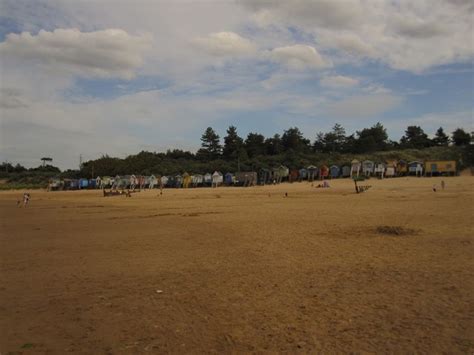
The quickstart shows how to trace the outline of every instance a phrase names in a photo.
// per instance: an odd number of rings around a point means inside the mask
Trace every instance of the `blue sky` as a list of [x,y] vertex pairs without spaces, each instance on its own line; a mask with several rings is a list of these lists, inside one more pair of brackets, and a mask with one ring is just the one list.
[[343,124],[348,134],[382,121],[392,139],[398,140],[408,125],[419,125],[432,135],[440,125],[450,132],[459,126],[473,131],[473,96],[474,91],[472,21],[474,6],[471,1],[451,0],[386,1],[382,0],[246,1],[116,1],[72,2],[45,0],[35,2],[5,0],[0,3],[0,52],[1,64],[0,111],[0,159],[35,167],[43,155],[53,156],[53,163],[63,168],[76,168],[79,154],[90,160],[103,154],[123,156],[144,150],[161,151],[169,148],[198,149],[202,132],[209,126],[214,127],[223,138],[228,125],[235,125],[242,136],[254,131],[270,136],[297,125],[311,141],[319,131],[327,131],[337,122]]

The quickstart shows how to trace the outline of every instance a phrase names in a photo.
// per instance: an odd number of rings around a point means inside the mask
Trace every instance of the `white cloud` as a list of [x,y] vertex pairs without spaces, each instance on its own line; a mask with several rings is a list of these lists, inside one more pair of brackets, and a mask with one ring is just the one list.
[[327,60],[323,59],[323,58],[314,47],[306,45],[297,44],[295,45],[275,48],[269,52],[269,57],[274,61],[287,66],[292,69],[307,69],[305,68],[321,69],[329,66],[332,64]]
[[212,33],[205,37],[199,37],[194,40],[195,45],[209,54],[216,56],[232,56],[247,55],[255,53],[256,49],[255,45],[249,40],[233,32],[219,32],[217,33]]
[[351,28],[362,22],[364,18],[364,14],[361,9],[359,0],[345,0],[341,1],[329,0],[295,0],[291,1],[269,0],[241,0],[240,2],[252,11],[257,12],[257,18],[266,24],[278,22],[289,24],[298,23],[303,26],[320,26],[339,30],[342,28]]
[[41,30],[37,35],[33,35],[28,32],[7,35],[6,40],[0,44],[0,54],[13,60],[27,61],[40,64],[46,68],[78,75],[92,77],[117,77],[127,79],[133,78],[136,70],[142,66],[144,53],[150,46],[151,37],[147,35],[133,36],[120,29],[110,29],[92,32],[82,32],[77,29],[57,29],[51,32]]
[[322,86],[332,88],[349,88],[355,86],[359,84],[359,82],[357,79],[345,76],[338,75],[336,76],[330,76],[322,78],[320,82]]
[[21,91],[15,88],[8,88],[0,88],[0,109],[14,109],[27,107],[28,105],[27,101],[24,99]]
[[319,39],[322,45],[326,47],[339,49],[351,54],[357,55],[363,57],[374,57],[376,53],[373,47],[367,41],[363,41],[357,34],[350,32],[337,32],[327,31],[320,34]]
[[311,35],[319,49],[330,49],[340,51],[337,56],[337,61],[341,61],[340,57],[346,54],[346,61],[355,62],[354,55],[379,61],[395,68],[419,73],[436,66],[470,61],[474,56],[474,48],[472,42],[474,6],[472,2],[461,0],[419,0],[415,1],[403,0],[399,1],[381,0],[364,1],[360,0],[323,0],[305,1],[301,0],[289,1],[272,0],[252,1],[243,1],[246,8],[253,12],[253,17],[256,25],[261,27],[262,31],[272,31],[279,27],[297,29],[302,35]]

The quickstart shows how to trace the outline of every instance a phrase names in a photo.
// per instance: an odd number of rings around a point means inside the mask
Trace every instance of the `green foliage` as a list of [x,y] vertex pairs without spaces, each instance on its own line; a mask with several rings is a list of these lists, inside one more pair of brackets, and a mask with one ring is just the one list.
[[405,135],[400,139],[400,144],[402,148],[410,148],[421,149],[432,146],[433,142],[430,140],[421,127],[417,126],[408,126],[405,132]]
[[296,127],[285,130],[281,138],[281,143],[285,151],[291,150],[301,152],[309,151],[310,141],[304,137],[301,131]]
[[331,132],[326,133],[320,132],[317,134],[316,139],[313,145],[313,150],[321,152],[333,152],[331,153],[339,152],[343,152],[345,149],[346,142],[349,138],[345,136],[346,133],[344,128],[340,124],[336,123]]
[[265,150],[266,154],[271,155],[277,155],[283,152],[284,148],[282,142],[282,140],[279,134],[275,134],[272,138],[269,138],[265,140]]
[[465,146],[470,144],[471,142],[471,135],[463,130],[462,128],[458,128],[452,133],[452,137],[453,143],[457,146]]
[[434,145],[439,146],[447,146],[449,143],[449,138],[445,133],[442,127],[441,127],[436,131],[435,138],[432,140]]
[[469,167],[474,167],[474,145],[472,144],[471,144],[463,147],[462,150],[461,155],[462,153],[462,160],[463,166]]
[[364,153],[369,152],[382,151],[386,150],[391,147],[389,145],[388,136],[386,130],[380,122],[379,122],[370,128],[365,128],[360,131],[356,131],[358,138],[352,141],[353,147],[351,147],[352,151],[356,153]]
[[265,138],[263,135],[256,133],[249,133],[245,141],[245,149],[247,154],[250,158],[262,155],[264,155],[266,152]]
[[223,156],[227,158],[233,159],[237,159],[242,153],[243,147],[243,139],[237,135],[237,128],[231,125],[227,130],[227,134],[224,138]]
[[210,127],[208,127],[201,137],[202,147],[198,152],[198,156],[203,160],[213,160],[218,158],[222,152],[222,148],[220,144],[220,138],[218,134]]

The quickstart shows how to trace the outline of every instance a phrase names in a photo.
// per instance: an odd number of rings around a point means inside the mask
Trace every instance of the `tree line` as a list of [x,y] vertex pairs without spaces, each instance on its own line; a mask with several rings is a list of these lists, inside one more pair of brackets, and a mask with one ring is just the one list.
[[441,126],[435,133],[434,138],[430,139],[420,126],[408,126],[403,137],[397,142],[389,140],[387,132],[381,123],[377,123],[369,128],[365,128],[350,135],[346,135],[346,130],[337,122],[329,133],[318,132],[313,142],[303,136],[302,132],[296,127],[285,130],[282,135],[276,134],[272,137],[266,138],[260,133],[249,133],[245,140],[238,135],[236,127],[230,126],[227,130],[222,145],[219,136],[211,126],[206,129],[201,138],[202,145],[195,157],[205,160],[213,160],[221,157],[234,159],[239,158],[245,159],[265,155],[277,155],[289,151],[308,153],[339,153],[360,154],[381,151],[407,149],[422,149],[435,146],[447,146],[451,144],[457,146],[469,145],[473,140],[473,136],[460,127],[452,132],[451,136],[447,135]]
[[336,123],[329,132],[319,132],[313,141],[305,138],[299,128],[292,127],[270,137],[254,132],[249,133],[245,138],[239,136],[236,126],[230,126],[222,140],[212,127],[208,127],[201,136],[201,148],[195,153],[178,149],[161,152],[142,152],[122,158],[111,157],[107,155],[83,163],[80,170],[61,171],[52,165],[45,165],[45,161],[37,168],[27,169],[19,164],[4,163],[0,165],[0,178],[29,183],[36,183],[54,176],[70,178],[124,175],[124,174],[163,175],[177,174],[186,171],[193,173],[203,173],[217,170],[225,172],[257,170],[283,164],[291,168],[298,168],[312,164],[347,164],[355,157],[375,159],[443,159],[458,160],[461,166],[474,166],[474,152],[473,135],[460,128],[456,129],[449,136],[441,126],[430,139],[420,126],[408,126],[400,140],[396,142],[389,139],[385,127],[379,122],[369,128],[365,128],[348,135],[342,125]]

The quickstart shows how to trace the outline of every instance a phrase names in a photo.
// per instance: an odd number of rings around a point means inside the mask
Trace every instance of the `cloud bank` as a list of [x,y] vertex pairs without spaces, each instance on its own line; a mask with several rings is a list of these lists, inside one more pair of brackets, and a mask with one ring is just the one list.
[[131,79],[135,76],[135,72],[143,63],[143,56],[146,50],[150,48],[151,40],[150,35],[133,36],[121,29],[109,29],[92,32],[82,32],[77,29],[57,29],[51,32],[42,30],[36,35],[26,32],[18,34],[9,34],[0,46],[0,55],[7,57],[11,57],[17,60],[22,60],[39,64],[47,68],[88,77],[116,77],[126,79]]

